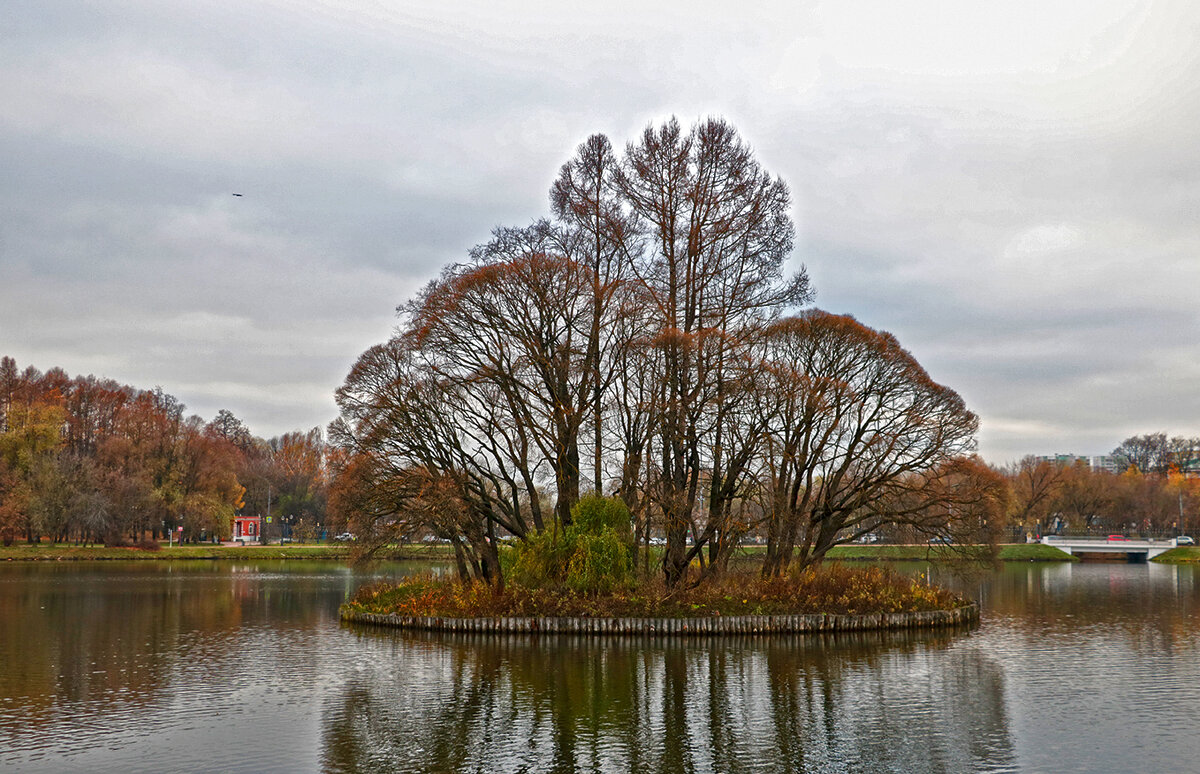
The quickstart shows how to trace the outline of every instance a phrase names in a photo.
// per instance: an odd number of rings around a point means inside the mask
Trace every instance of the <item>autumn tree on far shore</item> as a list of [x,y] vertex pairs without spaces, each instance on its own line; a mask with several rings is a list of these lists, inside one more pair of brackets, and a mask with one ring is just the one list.
[[0,357],[0,543],[14,540],[122,544],[146,542],[172,535],[189,541],[228,537],[236,512],[267,514],[268,496],[273,496],[277,515],[297,514],[315,523],[324,521],[325,464],[321,430],[264,441],[255,437],[228,411],[220,411],[211,423],[185,413],[184,404],[160,388],[141,390],[92,376],[71,377],[56,367],[43,373],[32,366],[20,371],[11,357]]
[[[1003,470],[1011,495],[1008,524],[1015,535],[1060,533],[1105,535],[1111,533],[1171,536],[1200,530],[1200,482],[1193,450],[1200,447],[1195,441],[1183,438],[1167,439],[1166,434],[1148,434],[1127,439],[1117,450],[1125,449],[1124,469],[1119,472],[1091,467],[1084,459],[1066,463],[1044,458],[1027,457]],[[1139,459],[1146,471],[1130,459]]]

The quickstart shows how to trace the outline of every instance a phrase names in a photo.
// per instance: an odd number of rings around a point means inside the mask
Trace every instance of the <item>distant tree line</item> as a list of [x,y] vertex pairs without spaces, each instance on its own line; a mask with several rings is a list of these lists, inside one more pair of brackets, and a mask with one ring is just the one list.
[[680,583],[698,565],[697,580],[724,568],[737,542],[752,531],[766,534],[767,575],[820,560],[831,547],[896,523],[928,537],[968,529],[975,534],[1002,525],[1007,491],[1000,476],[972,456],[977,420],[954,391],[936,383],[894,337],[845,316],[803,307],[813,296],[805,269],[784,273],[794,236],[788,187],[765,171],[734,129],[721,119],[703,120],[687,130],[673,119],[646,131],[618,153],[605,135],[592,135],[562,167],[550,190],[550,215],[523,227],[503,227],[398,309],[402,321],[395,337],[364,352],[337,393],[340,414],[329,435],[341,451],[330,507],[362,534],[384,539],[427,532],[452,543],[464,576],[499,582],[498,541],[568,528],[582,491],[620,496],[631,514],[635,547],[662,541],[661,568],[668,586]]
[[254,437],[232,413],[223,410],[210,422],[185,414],[185,406],[160,388],[142,390],[91,376],[72,377],[56,367],[43,373],[31,366],[20,371],[11,356],[0,358],[0,542],[52,540],[120,544],[161,538],[183,526],[183,540],[228,538],[235,513],[267,514],[269,497],[274,514],[295,523],[323,524],[327,491],[323,440],[320,429],[265,440]]
[[1165,535],[1191,532],[1200,527],[1200,438],[1168,437],[1163,432],[1129,437],[1110,453],[1116,470],[1094,469],[1082,460],[1068,465],[1028,456],[1004,470],[1011,489],[1010,521],[1019,531],[1042,534],[1057,532],[1130,532]]
[[1144,474],[1165,475],[1172,472],[1192,472],[1200,474],[1200,438],[1192,437],[1170,437],[1161,432],[1129,437],[1109,454],[1121,469],[1133,468]]

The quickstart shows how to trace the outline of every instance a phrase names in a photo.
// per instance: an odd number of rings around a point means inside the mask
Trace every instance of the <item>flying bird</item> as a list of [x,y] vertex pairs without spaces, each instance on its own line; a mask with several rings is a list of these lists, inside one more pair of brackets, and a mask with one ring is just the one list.
[[244,195],[240,193],[232,193],[232,196],[237,197],[241,197]]

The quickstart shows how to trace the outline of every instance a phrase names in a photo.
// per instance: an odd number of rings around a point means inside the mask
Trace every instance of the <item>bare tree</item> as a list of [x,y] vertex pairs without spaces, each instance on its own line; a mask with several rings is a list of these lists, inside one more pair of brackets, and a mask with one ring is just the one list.
[[[546,227],[535,226],[529,229],[497,229],[495,240],[477,250],[475,264],[453,268],[406,309],[411,313],[411,335],[438,377],[477,393],[484,384],[500,393],[520,443],[534,446],[553,472],[557,496],[555,511],[560,522],[569,523],[571,506],[579,500],[580,478],[579,434],[595,399],[598,351],[590,337],[594,303],[591,270],[567,257],[547,251]],[[516,463],[528,469],[527,461],[514,459]]]
[[1060,514],[1071,523],[1088,529],[1112,514],[1113,506],[1118,497],[1118,477],[1107,471],[1092,471],[1084,462],[1061,468],[1051,509]]
[[611,385],[615,370],[610,367],[616,344],[628,341],[628,337],[611,335],[619,331],[608,312],[614,305],[613,296],[621,287],[639,243],[634,232],[634,223],[620,200],[617,185],[619,162],[607,137],[596,133],[579,146],[574,157],[563,165],[550,193],[551,205],[559,227],[555,230],[562,252],[589,270],[591,301],[585,362],[590,367],[593,480],[593,491],[603,492],[604,429],[602,420],[605,394]]
[[[806,272],[783,273],[794,239],[787,185],[765,172],[735,130],[720,118],[701,121],[686,131],[675,119],[647,129],[618,156],[605,136],[592,135],[562,168],[551,190],[552,219],[523,228],[503,228],[400,309],[404,321],[394,340],[365,352],[337,396],[343,414],[330,432],[340,447],[347,481],[335,487],[335,500],[400,525],[415,519],[470,548],[459,566],[481,577],[498,577],[494,529],[520,535],[568,520],[588,476],[597,492],[610,480],[629,508],[641,543],[660,527],[667,537],[662,566],[667,584],[678,585],[698,558],[704,575],[718,571],[753,520],[766,519],[769,539],[768,572],[783,572],[799,547],[801,563],[819,560],[831,546],[894,520],[935,533],[972,515],[992,525],[994,475],[968,458],[977,421],[954,392],[934,383],[892,336],[823,312],[779,319],[812,298]],[[554,512],[544,514],[539,483],[553,481]],[[469,515],[459,522],[444,516],[454,507]]]
[[[495,583],[501,582],[496,527],[522,538],[528,530],[520,494],[522,483],[513,473],[512,438],[499,430],[511,424],[497,392],[479,392],[438,375],[409,338],[397,338],[364,352],[336,396],[342,416],[330,426],[330,436],[359,467],[356,474],[387,488],[389,494],[362,511],[376,522],[409,518],[401,514],[411,500],[420,509],[417,495],[433,486],[442,502],[447,502],[447,490],[463,508],[453,530],[443,521],[431,522],[428,527],[456,542],[456,550],[469,553],[471,561],[465,565],[472,577]],[[385,534],[386,530],[367,530]]]
[[[653,496],[663,516],[667,542],[663,563],[666,580],[670,586],[680,581],[689,562],[686,542],[701,476],[704,414],[720,401],[729,359],[737,357],[743,333],[787,307],[809,299],[808,279],[803,270],[784,282],[781,265],[792,249],[794,230],[788,211],[791,196],[782,180],[767,175],[731,126],[720,119],[705,120],[685,133],[674,118],[659,127],[647,127],[639,141],[628,146],[616,181],[645,238],[645,249],[634,268],[651,305],[655,346],[660,350],[663,368],[655,415],[660,472]],[[709,447],[714,476],[722,476],[722,441],[718,433]]]
[[1050,460],[1040,460],[1030,455],[1023,458],[1008,472],[1011,492],[1012,521],[1021,525],[1044,527],[1050,514],[1056,509],[1060,494],[1068,475],[1066,467]]
[[883,524],[902,523],[933,532],[928,516],[945,494],[922,480],[973,449],[977,420],[955,392],[933,382],[911,355],[890,334],[874,331],[851,318],[815,310],[775,322],[767,332],[771,374],[777,385],[779,404],[771,407],[769,439],[763,462],[771,492],[765,574],[781,574],[797,556],[802,565],[820,560],[830,548],[876,530]]
[[1116,457],[1124,468],[1133,467],[1142,473],[1165,473],[1172,461],[1170,446],[1166,434],[1161,432],[1129,437],[1111,452],[1111,456]]

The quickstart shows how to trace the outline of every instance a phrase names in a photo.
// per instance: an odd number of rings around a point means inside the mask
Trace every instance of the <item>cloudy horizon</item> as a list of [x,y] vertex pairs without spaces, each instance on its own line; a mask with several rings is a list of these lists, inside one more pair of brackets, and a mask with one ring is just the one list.
[[361,351],[390,337],[396,307],[498,225],[521,225],[548,213],[547,193],[559,167],[589,134],[603,131],[620,148],[650,122],[721,115],[737,127],[765,167],[790,185],[798,237],[792,261],[807,265],[819,306],[894,333],[938,381],[958,391],[981,419],[980,453],[997,465],[1031,454],[1105,454],[1131,434],[1200,435],[1200,229],[1200,143],[1200,7],[1185,2],[987,3],[982,2],[689,4],[612,3],[580,10],[553,3],[455,3],[404,8],[373,2],[202,1],[180,5],[141,0],[86,6],[45,0],[0,8],[0,164],[0,352],[27,366],[108,377],[143,389],[159,385],[206,419],[227,408],[263,437],[326,424],[337,415],[332,395]]

